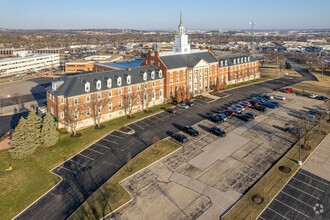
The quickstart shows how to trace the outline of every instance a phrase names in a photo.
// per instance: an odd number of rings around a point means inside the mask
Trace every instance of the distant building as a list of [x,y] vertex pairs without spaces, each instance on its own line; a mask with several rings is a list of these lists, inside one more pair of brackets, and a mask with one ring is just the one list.
[[36,52],[40,54],[55,54],[53,53],[58,54],[64,54],[65,50],[65,48],[63,47],[61,48],[47,48],[37,49]]
[[9,58],[1,59],[0,62],[0,76],[14,74],[26,73],[31,72],[39,72],[45,70],[45,69],[56,68],[60,65],[60,59],[59,54],[32,54],[29,56],[23,57]]
[[79,61],[77,62],[71,62],[65,63],[65,72],[70,73],[84,72],[93,71],[95,62],[93,61]]
[[129,68],[133,68],[141,66],[141,64],[143,60],[141,59],[137,59],[133,60],[119,62],[103,63],[95,63],[94,71],[97,72],[108,71],[113,70],[117,70]]

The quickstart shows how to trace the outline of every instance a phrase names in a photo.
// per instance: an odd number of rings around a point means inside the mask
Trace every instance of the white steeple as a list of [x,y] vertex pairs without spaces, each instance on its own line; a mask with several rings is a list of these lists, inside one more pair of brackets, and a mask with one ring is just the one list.
[[173,52],[190,53],[190,45],[188,42],[188,37],[189,36],[185,35],[185,31],[184,27],[182,23],[182,13],[180,9],[180,23],[178,27],[178,32],[176,36],[175,34],[175,41],[173,47]]

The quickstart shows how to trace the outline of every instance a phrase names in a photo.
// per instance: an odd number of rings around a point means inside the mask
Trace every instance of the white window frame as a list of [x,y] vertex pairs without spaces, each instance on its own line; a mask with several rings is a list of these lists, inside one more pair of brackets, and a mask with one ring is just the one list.
[[122,95],[122,89],[119,89],[118,91],[118,95]]
[[107,81],[107,87],[110,88],[112,87],[112,81],[113,80],[109,79]]
[[86,110],[86,115],[88,118],[91,114],[90,115],[91,111],[89,106]]
[[64,119],[64,113],[65,112],[61,111],[61,119]]
[[112,97],[112,91],[108,91],[108,97]]
[[128,93],[131,93],[132,92],[131,87],[128,87]]
[[100,100],[102,99],[102,93],[98,93],[97,95],[97,99]]
[[90,101],[90,96],[88,94],[86,97],[86,103],[89,103]]
[[78,105],[78,98],[74,98],[74,105]]
[[87,82],[85,85],[85,91],[88,92],[90,91],[90,83]]
[[108,105],[108,111],[112,111],[112,103],[111,101]]
[[101,89],[101,81],[99,79],[96,83],[96,89],[99,90]]
[[121,98],[118,102],[118,108],[121,109],[122,107],[122,102]]

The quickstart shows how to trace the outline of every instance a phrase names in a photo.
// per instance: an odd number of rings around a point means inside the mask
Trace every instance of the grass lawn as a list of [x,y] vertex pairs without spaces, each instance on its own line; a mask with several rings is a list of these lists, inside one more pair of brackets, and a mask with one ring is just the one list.
[[264,81],[276,78],[276,76],[264,76],[266,77],[261,77],[256,79],[242,82],[234,84],[232,84],[228,85],[226,89],[225,90],[221,90],[224,91],[230,89],[236,88],[239,87],[248,85],[253,84],[255,83]]
[[[78,131],[83,135],[79,138],[70,138],[68,134],[60,135],[59,141],[56,145],[49,148],[39,149],[32,155],[24,159],[18,160],[12,160],[7,150],[0,152],[0,219],[11,219],[29,205],[41,196],[48,190],[60,181],[59,177],[49,172],[52,169],[91,144],[98,139],[104,136],[114,129],[118,129],[128,123],[156,113],[164,110],[164,108],[172,106],[172,104],[164,104],[150,108],[151,113],[137,112],[134,119],[127,119],[123,117],[111,120],[102,124],[106,126],[104,129],[97,130],[91,127]],[[9,168],[9,164],[12,164],[13,170],[9,172],[5,172],[4,170]]]
[[318,79],[320,81],[306,81],[292,85],[291,88],[292,86],[293,90],[298,92],[305,96],[309,96],[311,93],[315,93],[319,95],[320,96],[322,95],[327,97],[330,98],[330,73],[326,71],[322,78],[319,70],[316,69],[310,72],[315,75]]
[[258,69],[260,70],[261,75],[266,75],[266,76],[270,75],[277,76],[290,76],[301,77],[301,75],[293,69],[284,69],[280,70],[280,69],[277,70],[276,68],[272,67],[262,67]]
[[[101,187],[88,199],[83,204],[83,205],[72,214],[69,219],[100,219],[109,213],[122,205],[131,199],[131,197],[127,191],[119,184],[122,180],[144,168],[150,164],[162,158],[180,147],[176,144],[168,140],[163,140],[159,142],[146,149],[134,158],[126,165],[114,175]],[[155,151],[159,152],[156,154],[153,152]],[[129,167],[131,170],[126,169]]]
[[[254,187],[230,210],[223,217],[224,220],[241,219],[256,219],[261,213],[264,209],[272,200],[276,195],[282,188],[300,166],[297,164],[299,152],[299,145],[295,145],[279,162],[274,165],[260,181],[256,183]],[[323,126],[323,130],[327,134],[321,134],[317,133],[317,126],[311,132],[312,138],[307,141],[307,144],[311,146],[312,149],[310,151],[302,150],[302,161],[304,162],[308,156],[318,145],[326,136],[330,131],[329,123],[325,122],[327,126]],[[264,202],[258,205],[252,202],[251,198],[254,194],[258,194],[264,198]],[[286,166],[292,169],[290,173],[286,173],[279,171],[279,166]]]

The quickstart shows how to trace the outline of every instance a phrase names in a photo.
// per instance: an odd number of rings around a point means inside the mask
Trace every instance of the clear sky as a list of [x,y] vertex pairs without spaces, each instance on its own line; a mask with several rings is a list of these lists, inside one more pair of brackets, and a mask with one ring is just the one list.
[[249,23],[253,18],[257,24],[255,29],[299,29],[322,28],[330,28],[330,0],[197,0],[96,0],[0,0],[0,28],[21,29],[79,29],[108,28],[154,30],[172,30],[176,29],[179,22],[179,13],[181,7],[183,14],[183,23],[186,29],[250,29]]

